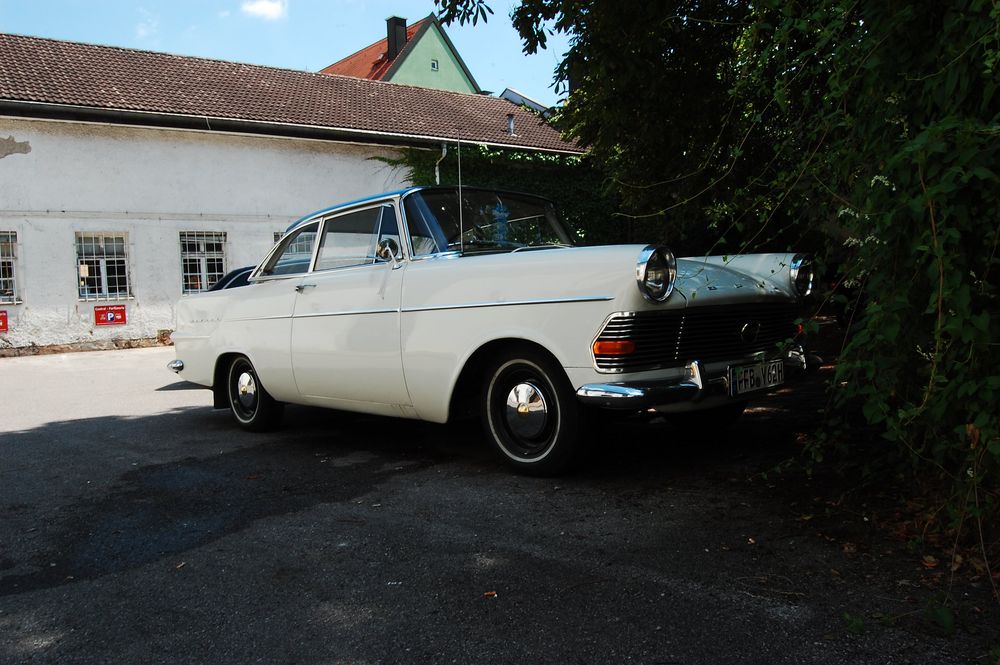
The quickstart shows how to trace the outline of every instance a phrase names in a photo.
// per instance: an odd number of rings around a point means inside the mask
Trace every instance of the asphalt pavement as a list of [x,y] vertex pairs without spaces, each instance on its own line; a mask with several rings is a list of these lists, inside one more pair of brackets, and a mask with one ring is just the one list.
[[726,435],[702,438],[674,430],[664,421],[614,420],[595,432],[592,459],[571,477],[540,479],[512,475],[493,455],[475,424],[444,426],[289,406],[282,429],[264,435],[241,432],[225,412],[211,409],[211,393],[185,383],[164,368],[174,350],[158,348],[0,359],[0,663],[968,663],[982,656],[974,639],[962,634],[947,638],[869,620],[860,628],[853,618],[908,611],[903,598],[882,597],[877,579],[898,574],[876,562],[846,558],[841,547],[801,526],[802,506],[790,506],[768,469],[795,452],[801,433],[814,425],[823,401],[818,387],[784,390],[748,414]]

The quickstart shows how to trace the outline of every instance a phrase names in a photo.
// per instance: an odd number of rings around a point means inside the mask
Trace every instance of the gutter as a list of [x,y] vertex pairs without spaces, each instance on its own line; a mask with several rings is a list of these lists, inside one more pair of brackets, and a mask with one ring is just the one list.
[[[0,115],[27,118],[65,120],[106,123],[148,127],[175,128],[201,131],[237,133],[363,143],[392,146],[437,146],[443,141],[460,140],[456,137],[411,134],[289,123],[261,121],[134,110],[112,109],[74,105],[14,100],[0,100]],[[461,138],[466,142],[494,148],[502,148],[571,156],[583,155],[583,150],[562,150]]]

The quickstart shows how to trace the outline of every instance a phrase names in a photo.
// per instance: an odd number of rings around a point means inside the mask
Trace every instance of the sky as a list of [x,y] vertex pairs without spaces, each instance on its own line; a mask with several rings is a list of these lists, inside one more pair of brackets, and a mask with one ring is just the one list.
[[[430,0],[0,0],[0,32],[149,50],[310,71],[317,71],[386,36],[385,18],[394,15],[406,18],[410,24],[425,17],[436,9]],[[446,32],[482,89],[498,94],[508,86],[549,106],[557,103],[559,96],[551,85],[555,68],[568,46],[565,36],[551,36],[547,49],[532,56],[524,56],[520,39],[510,24],[509,13],[514,4],[509,0],[494,0],[488,3],[495,13],[485,25],[445,26]]]

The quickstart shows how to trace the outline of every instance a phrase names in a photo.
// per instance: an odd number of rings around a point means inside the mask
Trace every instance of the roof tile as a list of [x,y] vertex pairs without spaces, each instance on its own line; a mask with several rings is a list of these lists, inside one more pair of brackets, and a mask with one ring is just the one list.
[[[137,111],[304,126],[360,133],[380,133],[398,136],[404,145],[407,137],[452,139],[544,150],[581,152],[577,145],[562,140],[557,132],[534,114],[499,98],[452,92],[337,75],[306,72],[115,47],[93,45],[0,33],[0,114],[4,101],[69,105],[106,110]],[[516,134],[512,136],[506,132],[508,114],[515,115]]]

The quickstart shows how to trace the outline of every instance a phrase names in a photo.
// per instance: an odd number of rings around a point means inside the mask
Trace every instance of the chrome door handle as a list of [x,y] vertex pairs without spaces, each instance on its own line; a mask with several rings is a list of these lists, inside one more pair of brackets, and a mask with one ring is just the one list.
[[317,284],[300,284],[295,287],[295,289],[298,293],[302,293],[308,288],[315,288]]

